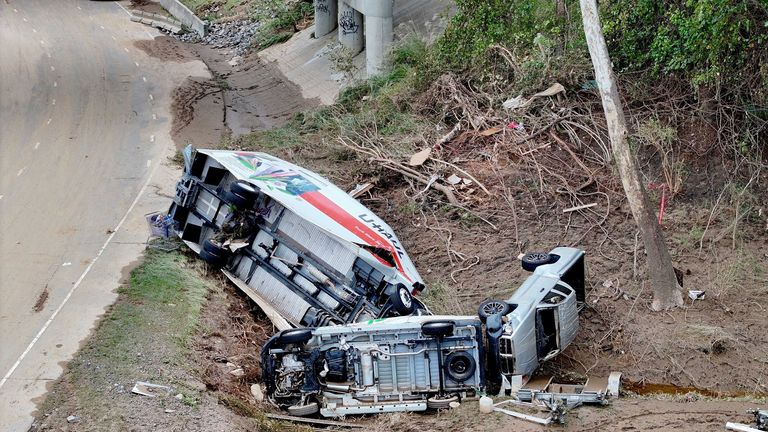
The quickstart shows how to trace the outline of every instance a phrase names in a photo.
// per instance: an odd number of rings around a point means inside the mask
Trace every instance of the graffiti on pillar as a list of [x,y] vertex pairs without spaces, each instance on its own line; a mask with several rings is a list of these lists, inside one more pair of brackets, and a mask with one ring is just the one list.
[[343,12],[339,18],[339,27],[341,28],[344,35],[351,34],[355,34],[358,32],[360,25],[354,21],[354,15],[352,10],[348,10]]
[[327,0],[316,0],[315,9],[316,7],[316,12],[322,13],[329,14],[329,9],[327,4]]

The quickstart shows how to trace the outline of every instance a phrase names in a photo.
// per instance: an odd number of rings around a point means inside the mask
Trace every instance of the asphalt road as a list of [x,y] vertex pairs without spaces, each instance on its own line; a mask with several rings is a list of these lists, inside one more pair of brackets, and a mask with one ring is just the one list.
[[26,431],[32,420],[32,413],[46,390],[46,385],[56,378],[107,306],[114,301],[123,268],[139,256],[149,233],[142,216],[149,211],[166,209],[169,201],[157,191],[171,194],[173,171],[164,162],[174,149],[170,137],[170,92],[189,75],[207,75],[202,62],[168,63],[149,57],[133,46],[134,41],[158,35],[154,30],[130,21],[121,3],[80,0],[0,0],[0,431]]

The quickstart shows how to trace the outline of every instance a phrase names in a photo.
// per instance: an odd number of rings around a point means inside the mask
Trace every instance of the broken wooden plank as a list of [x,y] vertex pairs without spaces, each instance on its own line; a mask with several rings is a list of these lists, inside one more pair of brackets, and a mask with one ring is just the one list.
[[363,429],[367,427],[365,425],[350,423],[328,420],[312,418],[300,417],[287,415],[273,414],[266,414],[267,418],[271,419],[313,424],[328,426],[333,426],[350,428]]

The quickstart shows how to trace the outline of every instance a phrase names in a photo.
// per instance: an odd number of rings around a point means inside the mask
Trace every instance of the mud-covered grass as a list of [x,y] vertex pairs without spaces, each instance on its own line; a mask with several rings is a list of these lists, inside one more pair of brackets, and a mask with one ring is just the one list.
[[[165,253],[148,249],[143,260],[132,272],[129,279],[119,290],[118,300],[101,319],[93,333],[73,359],[38,410],[33,430],[99,431],[103,430],[212,431],[281,430],[282,425],[258,414],[248,418],[237,415],[222,405],[219,397],[207,391],[207,386],[202,380],[196,350],[200,335],[207,332],[201,322],[201,312],[224,302],[226,311],[228,297],[221,294],[222,284],[209,276],[208,269],[193,257],[177,252]],[[132,394],[131,389],[138,380],[170,387],[154,398]],[[77,416],[75,423],[67,421],[68,416]]]

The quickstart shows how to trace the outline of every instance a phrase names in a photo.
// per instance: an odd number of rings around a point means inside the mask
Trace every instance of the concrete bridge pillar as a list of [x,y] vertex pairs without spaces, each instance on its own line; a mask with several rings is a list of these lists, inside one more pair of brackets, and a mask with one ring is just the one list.
[[366,57],[366,66],[368,77],[378,75],[390,69],[390,51],[392,47],[394,38],[393,13],[393,0],[380,0],[375,2],[376,6],[370,13],[365,15]]
[[331,32],[337,27],[338,17],[338,0],[314,0],[315,18],[315,37],[318,38],[326,35]]
[[341,44],[351,51],[352,55],[356,55],[362,51],[364,47],[364,25],[363,14],[351,6],[343,0],[338,4],[338,39]]

